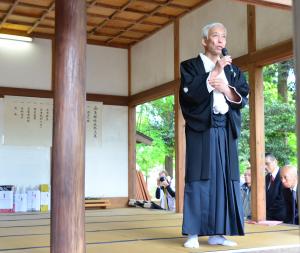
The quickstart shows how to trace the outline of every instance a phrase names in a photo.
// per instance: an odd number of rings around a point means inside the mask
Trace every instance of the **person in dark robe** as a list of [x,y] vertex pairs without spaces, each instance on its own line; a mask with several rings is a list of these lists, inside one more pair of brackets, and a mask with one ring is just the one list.
[[237,148],[237,140],[240,133],[241,123],[240,109],[246,105],[249,88],[243,73],[233,64],[230,56],[221,56],[222,49],[225,48],[227,31],[222,23],[214,23],[204,26],[202,42],[205,52],[200,54],[196,57],[185,61],[181,63],[181,85],[179,93],[180,104],[185,121],[186,147],[186,166],[183,219],[182,231],[183,235],[188,235],[188,240],[183,244],[186,248],[199,248],[198,236],[209,236],[208,243],[214,245],[236,246],[236,243],[225,238],[224,235],[244,235],[244,217],[240,191],[240,179]]
[[265,153],[265,168],[267,173],[265,177],[266,197],[266,220],[273,220],[284,221],[286,213],[286,208],[285,201],[283,195],[283,188],[282,183],[280,177],[280,171],[277,160],[274,155],[270,153]]
[[284,187],[283,191],[283,195],[285,200],[286,206],[286,216],[284,220],[285,223],[292,224],[299,224],[298,202],[298,183],[297,168],[293,166],[289,165],[285,165],[280,171],[280,175],[282,183]]

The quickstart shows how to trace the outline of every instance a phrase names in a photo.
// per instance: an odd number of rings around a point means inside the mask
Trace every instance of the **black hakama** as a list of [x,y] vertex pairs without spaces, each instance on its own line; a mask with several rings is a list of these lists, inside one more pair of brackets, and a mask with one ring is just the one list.
[[[212,127],[202,132],[195,131],[186,126],[186,160],[194,160],[197,155],[202,158],[202,167],[209,166],[209,178],[186,182],[184,196],[184,210],[182,232],[184,234],[198,234],[199,236],[212,235],[244,235],[243,209],[240,194],[240,184],[239,180],[232,180],[229,167],[230,162],[229,147],[229,142],[228,138],[232,138],[228,131],[228,122],[227,115],[215,114],[212,117]],[[206,150],[208,146],[210,150]],[[189,158],[189,154],[193,156]],[[208,154],[205,159],[205,154]]]

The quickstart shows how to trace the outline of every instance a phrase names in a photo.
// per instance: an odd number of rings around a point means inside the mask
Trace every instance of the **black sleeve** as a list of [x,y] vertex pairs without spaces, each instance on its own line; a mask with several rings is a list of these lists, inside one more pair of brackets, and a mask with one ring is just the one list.
[[173,191],[173,190],[170,186],[169,184],[166,188],[169,194],[174,198],[175,198],[175,191]]
[[209,97],[209,93],[206,85],[206,81],[208,77],[209,73],[205,73],[205,72],[201,74],[197,70],[194,61],[186,61],[182,63],[181,63],[180,67],[181,75],[181,82],[180,93],[181,99],[187,102],[194,104],[200,104],[207,100]]
[[155,196],[156,196],[157,199],[160,199],[160,189],[161,188],[157,187]]

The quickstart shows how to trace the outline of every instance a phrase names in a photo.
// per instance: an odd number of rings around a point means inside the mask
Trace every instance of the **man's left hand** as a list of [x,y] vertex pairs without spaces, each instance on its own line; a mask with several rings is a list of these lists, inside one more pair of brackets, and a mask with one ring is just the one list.
[[209,84],[218,91],[224,94],[228,93],[229,91],[230,93],[230,89],[226,82],[223,79],[219,78],[216,78],[208,80]]

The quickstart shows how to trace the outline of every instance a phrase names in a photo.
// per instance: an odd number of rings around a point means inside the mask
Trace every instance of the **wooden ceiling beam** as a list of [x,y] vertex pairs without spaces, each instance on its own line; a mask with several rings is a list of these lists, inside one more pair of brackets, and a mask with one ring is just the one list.
[[15,8],[18,4],[20,0],[15,0],[14,2],[9,9],[5,16],[2,20],[0,24],[0,29],[2,28],[3,24],[5,24],[9,17],[13,12]]
[[[8,24],[17,25],[30,26],[28,27],[32,26],[32,23],[30,22],[15,20],[8,20],[10,21],[6,21],[5,24],[10,25]],[[1,29],[3,26],[0,27],[0,28]]]
[[[106,28],[118,31],[120,32],[121,31],[126,31],[125,29],[114,27],[115,26],[106,25],[105,28]],[[136,29],[131,29],[132,32],[142,33],[145,34],[149,34],[149,32],[144,30]]]
[[133,24],[124,30],[127,30],[125,31],[120,33],[116,36],[108,41],[107,43],[111,43],[114,40],[118,38],[124,34],[122,33],[124,33],[131,30],[136,24],[140,24],[147,18],[154,15],[155,14],[162,8],[169,5],[172,1],[173,0],[169,0],[167,1],[163,4],[158,5],[156,8],[149,13],[146,14],[141,18],[134,24]]
[[[19,2],[18,5],[20,7],[35,8],[42,10],[47,10],[47,8],[46,7],[34,4],[28,3]],[[12,4],[15,2],[11,0],[1,0],[1,3]]]
[[[105,36],[111,38],[115,37],[114,36],[114,35],[107,33],[102,32],[100,31],[101,32],[96,32],[95,31],[94,36]],[[119,37],[122,38],[127,39],[135,41],[138,41],[139,39],[135,37],[129,36],[121,36],[123,37]]]
[[86,4],[86,7],[89,8],[95,6],[98,0],[94,0]]
[[[115,16],[126,9],[130,4],[136,1],[137,0],[129,0],[126,4],[121,7],[123,8],[119,8],[115,9],[115,12],[110,16],[93,28],[88,34],[88,36],[90,36],[94,34],[97,30],[102,28],[102,27],[106,25],[106,23],[110,20]],[[96,6],[98,4],[97,2]]]
[[[171,3],[167,6],[171,7],[187,11],[189,11],[192,9],[189,7],[178,4],[174,3]],[[153,0],[139,0],[139,2],[149,3],[153,4],[154,3],[158,5],[164,4],[163,3]]]
[[[133,8],[129,8],[130,4],[129,3],[128,7],[123,10],[124,11],[128,11],[139,14],[144,15],[150,14],[148,13],[150,12],[139,10],[137,10]],[[94,5],[100,7],[109,8],[118,11],[119,11],[124,8],[120,8],[112,5],[100,3],[98,3]],[[165,14],[157,13],[156,12],[155,16],[166,18],[174,18],[175,16]],[[160,7],[166,6],[165,3],[161,3],[149,1],[149,2],[157,4],[157,7],[162,6]],[[189,8],[185,8],[185,11],[189,11],[190,10]],[[168,6],[171,6],[175,4],[169,3]],[[140,0],[137,1],[141,2],[140,1]]]
[[[155,33],[162,29],[166,26],[173,22],[178,18],[179,18],[185,15],[188,12],[183,12],[183,13],[177,16],[176,19],[173,20],[169,20],[168,22],[164,24],[164,26],[156,30],[152,31],[146,35],[140,40],[138,41],[140,42],[146,39]],[[194,8],[190,9],[193,10],[200,7],[201,6],[205,5],[206,4],[212,0],[203,0],[201,1],[192,7]],[[129,47],[131,47],[137,43],[133,43],[129,45],[131,46]]]
[[[128,18],[121,17],[117,17],[115,15],[112,19],[114,20],[123,21],[131,23],[135,23],[136,21],[136,20]],[[99,14],[90,13],[86,16],[88,17],[92,17],[108,19],[110,17],[108,16],[103,15]],[[164,24],[157,23],[146,21],[144,21],[143,24],[146,24],[159,27],[163,26]],[[95,26],[98,24],[91,24],[91,26]]]
[[130,47],[126,44],[116,43],[112,43],[108,44],[105,42],[92,39],[89,39],[87,40],[88,44],[89,44],[101,46],[111,47],[116,48],[120,48],[127,49]]
[[[33,18],[37,19],[40,18],[40,15],[33,14],[29,15],[29,14],[18,11],[14,11],[13,14],[15,16],[29,18]],[[1,10],[0,9],[0,14],[5,15],[7,14],[7,11]]]
[[288,40],[284,41],[271,46],[267,47],[263,49],[260,49],[252,53],[247,54],[233,59],[233,63],[238,66],[244,71],[246,71],[250,63],[251,64],[255,64],[258,66],[263,66],[275,63],[280,61],[287,60],[293,57],[293,43],[292,38]]
[[48,14],[54,10],[55,6],[55,2],[53,2],[48,8],[42,15],[34,24],[27,32],[27,34],[29,34],[30,35],[37,26],[45,19]]
[[[162,5],[158,6],[152,11],[150,12],[145,11],[137,10],[131,8],[127,8],[127,11],[135,12],[139,14],[145,15],[149,15],[150,13],[154,11],[158,8],[160,9],[161,7],[168,6],[166,5],[162,6]],[[165,18],[171,19],[169,18],[175,18],[176,16],[158,13],[154,12],[156,13],[150,16],[155,16]]]

